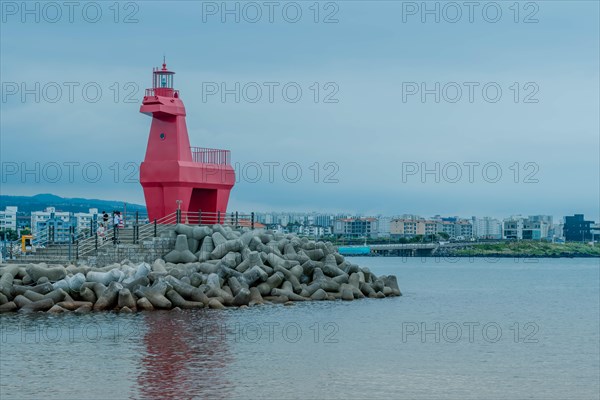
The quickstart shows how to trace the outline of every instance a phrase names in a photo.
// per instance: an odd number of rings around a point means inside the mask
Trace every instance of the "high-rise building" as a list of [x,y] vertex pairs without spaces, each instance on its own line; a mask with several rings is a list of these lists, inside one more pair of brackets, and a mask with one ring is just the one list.
[[394,237],[412,237],[418,235],[427,236],[437,234],[440,223],[437,221],[421,219],[414,219],[396,218],[391,220],[390,225],[390,235]]
[[579,241],[583,242],[587,241],[592,240],[591,227],[592,221],[586,221],[583,214],[576,214],[572,216],[565,216],[564,221],[564,225],[563,229],[566,242],[567,241]]
[[0,231],[4,231],[10,229],[16,232],[17,230],[17,215],[18,207],[14,206],[7,206],[4,211],[0,211]]
[[55,207],[48,207],[43,211],[37,211],[31,212],[31,230],[33,235],[35,235],[42,230],[46,229],[48,225],[48,221],[53,220],[61,220],[66,223],[68,223],[70,219],[70,212],[64,212],[56,211]]
[[503,220],[502,232],[502,236],[504,239],[515,240],[523,240],[523,228],[524,218],[520,216],[512,216]]
[[344,218],[335,220],[333,233],[347,238],[352,238],[375,237],[378,232],[378,221],[376,218],[362,217],[357,217],[355,218]]
[[472,217],[473,236],[478,238],[485,239],[502,239],[502,223],[497,219],[490,217],[481,217],[483,218]]

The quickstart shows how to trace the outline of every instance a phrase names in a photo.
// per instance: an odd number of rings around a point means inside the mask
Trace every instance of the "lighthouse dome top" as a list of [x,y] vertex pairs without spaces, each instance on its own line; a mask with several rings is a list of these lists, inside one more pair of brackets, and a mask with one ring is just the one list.
[[154,74],[165,74],[172,75],[176,73],[173,71],[169,71],[167,68],[166,62],[166,58],[164,56],[163,59],[162,68],[158,67],[154,68],[153,71]]

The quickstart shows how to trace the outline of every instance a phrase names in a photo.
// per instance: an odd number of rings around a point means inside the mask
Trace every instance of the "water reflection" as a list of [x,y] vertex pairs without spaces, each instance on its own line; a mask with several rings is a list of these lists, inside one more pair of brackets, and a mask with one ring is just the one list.
[[228,347],[226,335],[222,328],[227,318],[227,313],[208,310],[192,310],[180,312],[158,312],[144,313],[146,332],[143,340],[146,350],[141,362],[142,369],[137,379],[139,391],[143,398],[154,399],[177,398],[206,398],[217,399],[230,397],[232,385],[226,374],[228,367],[233,358]]

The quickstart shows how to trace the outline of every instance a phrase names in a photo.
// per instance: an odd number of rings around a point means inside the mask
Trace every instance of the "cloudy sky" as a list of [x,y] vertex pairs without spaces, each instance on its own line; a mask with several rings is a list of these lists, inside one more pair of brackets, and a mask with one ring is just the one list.
[[151,86],[151,70],[166,58],[187,109],[187,124],[192,146],[230,149],[239,180],[231,194],[230,209],[251,210],[345,211],[369,214],[474,215],[549,214],[557,217],[578,212],[599,220],[599,10],[597,1],[475,2],[470,6],[457,2],[408,2],[370,1],[308,2],[257,2],[143,1],[139,2],[75,2],[71,9],[62,2],[40,3],[3,2],[0,47],[2,93],[1,128],[2,194],[29,195],[39,193],[143,202],[143,193],[137,179],[147,140],[151,118],[138,112],[144,89]]

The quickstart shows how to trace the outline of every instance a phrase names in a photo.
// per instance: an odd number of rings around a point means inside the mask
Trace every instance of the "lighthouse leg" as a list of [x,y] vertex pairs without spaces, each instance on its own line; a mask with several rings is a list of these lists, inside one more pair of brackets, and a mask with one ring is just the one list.
[[182,223],[186,223],[187,212],[190,211],[190,199],[192,191],[192,188],[187,187],[167,186],[169,187],[164,187],[163,194],[164,207],[165,211],[165,215],[172,214],[176,212],[179,207],[182,211]]
[[163,188],[159,186],[152,186],[150,187],[144,187],[144,194],[146,202],[147,209],[149,221],[154,221],[154,219],[158,219],[165,215],[164,211]]

